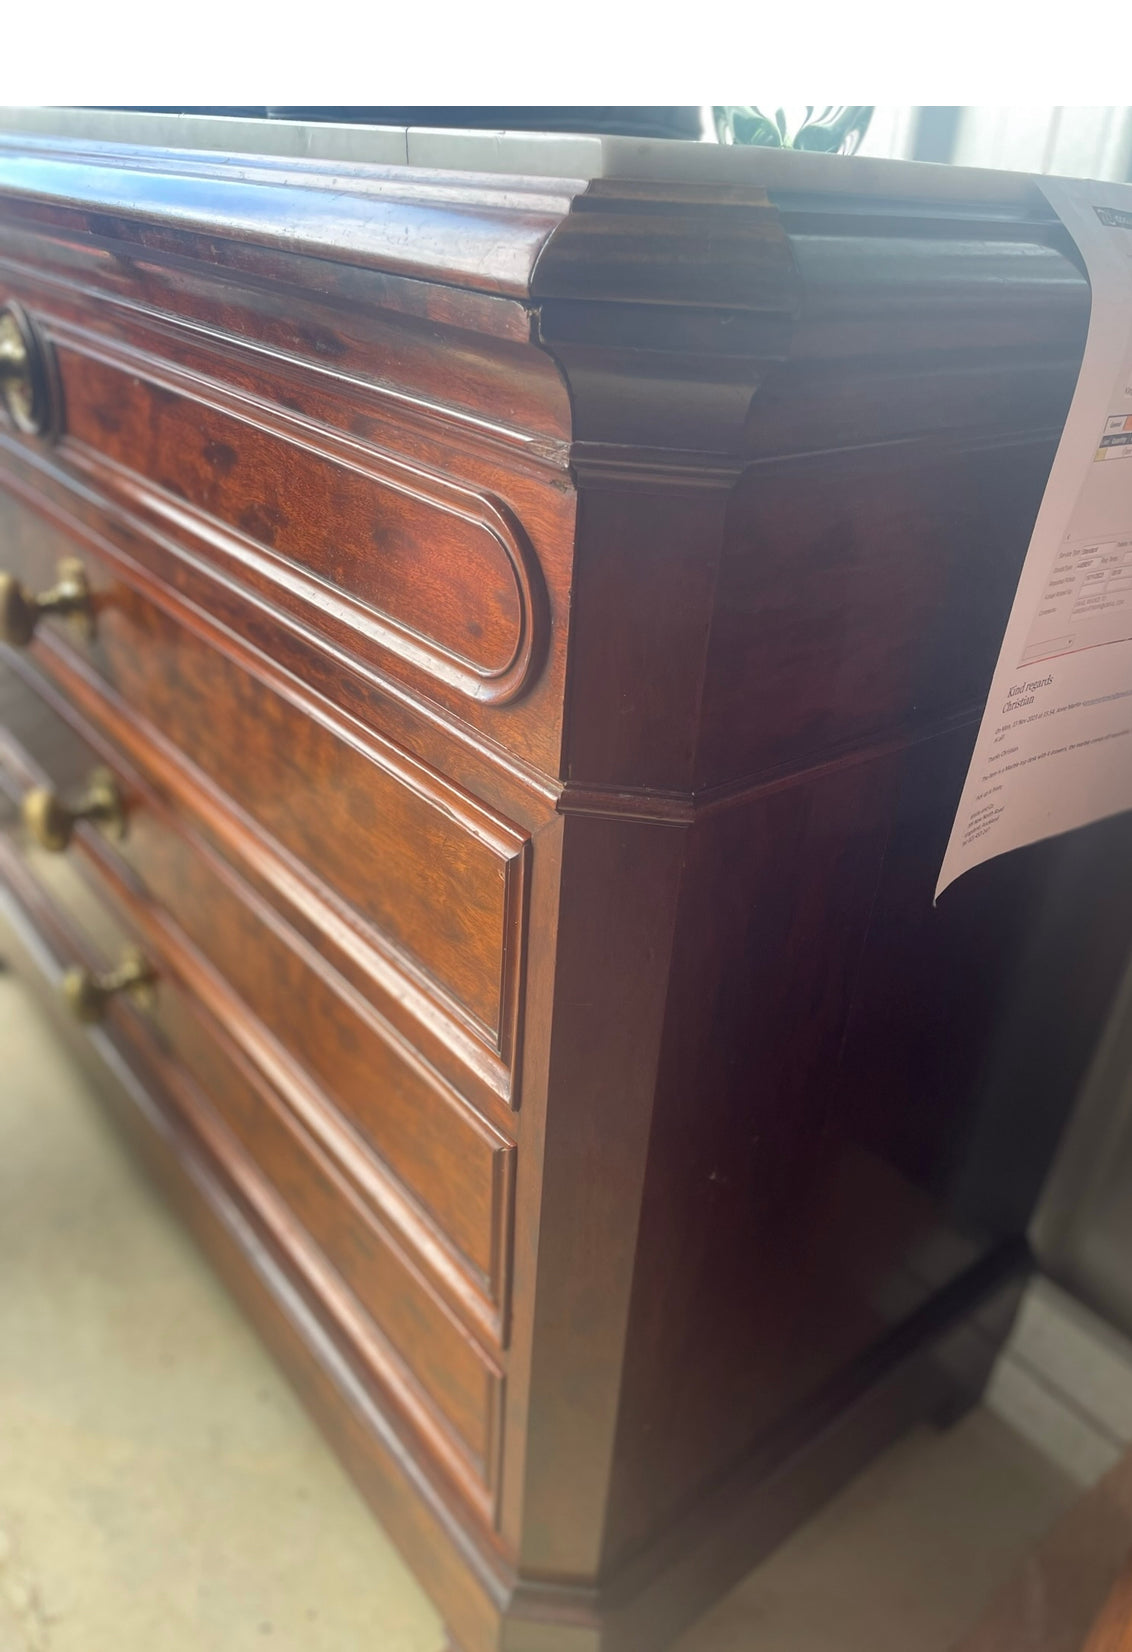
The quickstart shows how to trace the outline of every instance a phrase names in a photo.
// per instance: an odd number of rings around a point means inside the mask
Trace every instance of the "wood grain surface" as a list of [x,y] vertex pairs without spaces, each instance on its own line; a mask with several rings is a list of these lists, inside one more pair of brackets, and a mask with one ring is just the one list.
[[124,840],[84,824],[61,862],[6,830],[4,930],[12,954],[49,995],[63,964],[140,940],[160,972],[154,1012],[114,1003],[101,1030],[76,1034],[121,1118],[212,1250],[438,1603],[462,1652],[649,1652],[664,1645],[904,1425],[973,1402],[1007,1331],[1026,1263],[1025,1227],[1132,941],[1127,818],[980,867],[933,907],[934,882],[1008,609],[1084,345],[1089,289],[1063,233],[1031,186],[929,188],[916,167],[776,168],[772,191],[748,180],[551,179],[194,153],[26,136],[0,139],[0,297],[23,305],[52,363],[58,416],[50,439],[0,430],[0,563],[36,590],[77,554],[94,589],[94,637],[54,618],[6,665],[0,779],[10,804],[45,778],[74,797],[92,761],[110,765],[130,804]]

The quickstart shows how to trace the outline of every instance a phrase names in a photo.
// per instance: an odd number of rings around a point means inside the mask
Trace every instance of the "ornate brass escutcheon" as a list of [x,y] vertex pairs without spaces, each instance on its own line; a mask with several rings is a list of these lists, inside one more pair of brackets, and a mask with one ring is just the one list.
[[10,303],[0,309],[0,401],[12,423],[24,434],[44,434],[51,424],[50,383],[45,350],[38,340],[31,323],[18,305]]

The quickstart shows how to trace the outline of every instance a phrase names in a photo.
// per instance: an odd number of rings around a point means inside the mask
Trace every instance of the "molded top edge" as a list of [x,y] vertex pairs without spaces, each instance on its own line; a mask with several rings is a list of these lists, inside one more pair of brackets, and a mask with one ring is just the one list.
[[848,195],[1019,210],[1049,213],[1029,174],[928,163],[727,146],[708,142],[614,136],[447,130],[75,108],[0,107],[0,133],[237,154],[286,156],[297,159],[364,163],[515,176],[757,187],[825,195]]

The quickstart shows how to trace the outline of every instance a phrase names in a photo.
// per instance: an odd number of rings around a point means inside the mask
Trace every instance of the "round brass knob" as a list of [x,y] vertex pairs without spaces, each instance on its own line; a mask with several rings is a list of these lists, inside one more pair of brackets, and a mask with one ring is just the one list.
[[9,303],[0,310],[0,399],[12,423],[25,434],[42,434],[50,425],[50,383],[45,350],[39,341],[27,316],[17,304]]
[[48,852],[61,852],[68,847],[76,824],[83,820],[106,824],[119,836],[124,835],[126,820],[123,798],[110,770],[98,769],[91,775],[85,792],[75,804],[69,806],[50,787],[37,787],[28,792],[23,799],[22,812],[27,831],[37,845]]
[[130,947],[117,970],[99,976],[84,968],[74,966],[65,972],[61,985],[62,996],[74,1018],[83,1024],[96,1024],[104,1018],[110,1000],[117,995],[130,994],[148,1008],[152,1003],[156,973],[140,949]]
[[40,594],[30,594],[12,574],[0,572],[0,640],[14,647],[26,646],[34,635],[40,619],[49,614],[65,617],[79,616],[90,626],[93,613],[91,595],[82,564],[76,559],[67,558],[59,563],[58,582],[52,589]]

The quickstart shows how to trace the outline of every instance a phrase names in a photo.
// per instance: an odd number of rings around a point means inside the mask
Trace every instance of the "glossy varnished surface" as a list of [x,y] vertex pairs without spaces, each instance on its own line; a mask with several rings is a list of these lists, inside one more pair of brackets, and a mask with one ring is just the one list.
[[[498,1304],[503,1298],[503,1242],[510,1145],[418,1056],[230,866],[157,795],[138,772],[102,740],[96,751],[38,697],[53,691],[33,674],[30,681],[4,671],[4,723],[9,735],[7,762],[11,785],[19,789],[35,762],[61,797],[75,795],[102,756],[110,755],[125,801],[127,825],[123,836],[86,833],[80,847],[96,847],[102,863],[120,879],[134,872],[143,888],[256,1017],[255,1029],[243,1032],[248,1049],[271,1061],[273,1043],[292,1054],[303,1070],[294,1087],[295,1105],[358,1180],[383,1201],[381,1167],[390,1167],[411,1194],[436,1217],[476,1281]],[[311,1080],[324,1087],[330,1105],[311,1093]],[[372,1167],[358,1140],[375,1151],[379,1163]],[[286,1071],[282,1051],[274,1057],[276,1071]],[[411,1208],[401,1218],[414,1227]]]
[[64,863],[5,850],[17,935],[39,934],[59,961],[101,922],[150,946],[163,973],[153,1016],[115,1007],[105,1045],[143,1077],[168,1145],[151,1149],[288,1360],[361,1482],[441,1604],[462,1652],[640,1652],[659,1646],[896,1429],[975,1394],[1010,1316],[1028,1214],[1132,937],[1126,820],[981,868],[933,909],[931,893],[990,672],[1084,341],[1088,287],[1033,188],[850,163],[665,177],[655,170],[558,177],[136,150],[14,137],[0,142],[0,295],[23,303],[54,361],[54,429],[47,440],[0,433],[2,563],[39,589],[77,552],[95,591],[95,637],[51,619],[6,678],[9,726],[0,767],[13,798],[45,775],[74,792],[95,758],[119,774],[131,808],[124,841],[83,826]]
[[[498,1041],[501,1037],[504,936],[507,928],[505,870],[521,854],[522,838],[471,809],[467,825],[458,819],[462,799],[427,777],[309,713],[209,646],[193,631],[88,558],[87,569],[97,615],[97,636],[87,652],[97,671],[136,717],[158,731],[301,864],[319,872],[333,892],[381,936],[400,946]],[[25,521],[5,535],[15,570],[35,589],[49,583],[65,540]]]
[[67,449],[108,489],[130,499],[138,493],[174,525],[186,514],[204,514],[237,537],[236,556],[247,539],[280,585],[307,577],[306,600],[314,605],[329,587],[348,614],[353,599],[357,627],[395,656],[400,654],[473,698],[495,701],[520,694],[545,652],[545,623],[540,578],[520,524],[492,501],[419,469],[376,460],[348,444],[316,450],[303,425],[264,427],[245,406],[238,413],[196,394],[144,376],[127,357],[112,365],[84,353],[81,345],[55,353],[67,410]]
[[[138,780],[127,768],[122,778],[131,810],[126,838],[120,846],[88,828],[67,857],[32,849],[10,825],[3,851],[7,876],[28,900],[49,902],[78,956],[103,969],[138,937],[160,975],[155,1004],[140,1014],[114,1010],[144,1053],[154,1038],[193,1102],[195,1120],[221,1155],[229,1153],[246,1196],[370,1362],[377,1379],[484,1506],[495,1471],[503,1248],[509,1178],[506,1141],[449,1096],[447,1118],[432,1117],[432,1157],[427,1131],[429,1095],[418,1096],[420,1127],[416,1141],[397,1143],[398,1113],[414,1101],[395,1065],[394,1050],[375,1045],[369,1093],[385,1102],[376,1120],[382,1157],[369,1158],[349,1126],[348,1097],[318,1092],[253,1015],[262,1005],[233,996],[244,984],[236,968],[222,981],[211,972],[206,906],[202,941],[178,923],[200,894],[200,856],[162,821]],[[5,673],[2,688],[7,733],[0,757],[0,784],[12,803],[45,772],[60,785],[89,769],[92,752],[18,680]],[[259,973],[265,983],[279,970],[282,939],[253,908],[244,918],[249,944],[273,962]],[[290,1042],[301,1047],[318,1031],[319,1004],[308,1010],[297,992],[290,1001]],[[184,883],[175,893],[161,882],[161,851],[178,861]],[[423,1185],[440,1209],[420,1210],[411,1197]],[[25,741],[50,765],[46,772],[29,758]],[[454,1245],[464,1239],[464,1267],[455,1266]],[[343,1048],[360,1038],[343,1027]],[[428,1081],[418,1062],[417,1083]]]

